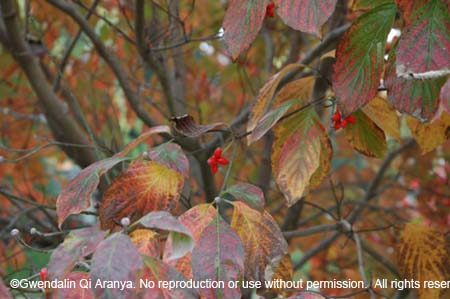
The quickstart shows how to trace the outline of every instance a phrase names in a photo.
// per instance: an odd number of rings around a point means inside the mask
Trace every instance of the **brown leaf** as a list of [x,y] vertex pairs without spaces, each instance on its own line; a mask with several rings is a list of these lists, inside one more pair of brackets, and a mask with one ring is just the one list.
[[244,244],[245,256],[245,276],[246,280],[261,281],[271,280],[284,255],[287,253],[288,245],[281,232],[278,225],[269,213],[265,211],[262,213],[249,207],[244,203],[237,201],[233,202],[234,208],[231,223],[231,227],[237,232]]
[[399,241],[396,247],[396,258],[401,272],[406,279],[412,279],[420,282],[420,286],[419,293],[420,299],[439,299],[440,293],[444,290],[437,288],[425,288],[424,281],[447,281],[450,277],[450,245],[444,234],[428,226],[420,224],[407,223],[401,231]]
[[182,174],[156,162],[137,160],[130,164],[127,170],[117,177],[105,192],[99,210],[100,220],[102,229],[110,229],[120,222],[121,218],[125,217],[129,217],[131,221],[135,221],[143,215],[151,211],[167,210],[171,209],[179,198],[184,179]]
[[175,130],[179,133],[185,136],[194,138],[202,135],[208,132],[219,129],[225,127],[225,124],[220,122],[206,125],[197,125],[194,119],[191,115],[186,114],[178,117],[172,117],[170,121],[173,121],[175,125]]

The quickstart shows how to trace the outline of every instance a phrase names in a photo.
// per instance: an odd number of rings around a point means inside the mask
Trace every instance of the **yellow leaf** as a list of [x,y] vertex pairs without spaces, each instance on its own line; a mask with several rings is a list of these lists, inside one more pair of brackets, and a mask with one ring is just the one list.
[[378,96],[373,99],[365,106],[362,108],[363,112],[367,114],[375,123],[379,127],[388,135],[400,140],[400,124],[399,117],[396,111],[390,103],[380,96]]
[[253,209],[240,201],[233,202],[234,208],[231,223],[231,227],[237,232],[244,244],[245,256],[244,266],[245,270],[245,278],[249,280],[260,281],[271,280],[283,257],[287,252],[288,246],[277,224],[269,213],[265,211],[263,213]]
[[430,152],[450,138],[450,114],[444,111],[439,118],[429,123],[422,123],[414,117],[408,116],[406,117],[408,127],[409,127],[414,138],[417,142],[422,150],[421,153],[424,154]]
[[435,288],[425,288],[426,281],[447,281],[450,277],[450,245],[442,233],[425,225],[409,223],[405,225],[400,234],[400,239],[396,249],[397,262],[400,270],[406,279],[411,279],[420,282],[420,289],[418,290],[420,299],[439,299],[443,289]]

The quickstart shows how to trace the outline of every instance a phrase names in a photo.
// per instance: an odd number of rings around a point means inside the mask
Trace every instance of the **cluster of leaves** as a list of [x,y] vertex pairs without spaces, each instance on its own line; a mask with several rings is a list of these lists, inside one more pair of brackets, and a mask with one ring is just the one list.
[[[62,188],[56,201],[57,225],[59,229],[72,228],[69,216],[90,212],[99,186],[104,183],[97,208],[99,224],[81,229],[72,229],[52,252],[44,278],[49,280],[68,278],[77,281],[88,278],[104,281],[132,281],[136,287],[124,290],[102,288],[45,290],[49,298],[243,298],[248,290],[228,287],[228,281],[269,281],[274,279],[293,280],[298,265],[292,265],[294,242],[288,243],[275,216],[268,211],[263,189],[248,183],[234,183],[227,187],[236,154],[226,159],[220,149],[202,156],[214,176],[220,163],[226,171],[221,190],[213,202],[201,196],[199,202],[183,211],[176,210],[183,197],[183,188],[191,183],[192,168],[185,150],[177,143],[179,135],[200,141],[208,133],[224,130],[230,137],[230,145],[245,135],[249,146],[273,133],[275,139],[271,145],[270,158],[273,177],[287,204],[291,208],[303,202],[328,179],[336,157],[334,144],[341,128],[352,149],[370,158],[385,158],[390,163],[387,135],[402,143],[401,113],[405,114],[406,124],[424,154],[432,152],[449,138],[450,116],[450,66],[449,5],[442,0],[389,1],[354,2],[355,20],[338,41],[335,51],[319,58],[319,66],[331,60],[334,66],[326,88],[317,96],[316,84],[327,75],[316,68],[300,62],[285,65],[263,85],[250,111],[244,134],[238,135],[221,122],[198,126],[190,115],[173,118],[175,132],[168,126],[154,126],[132,140],[119,151],[82,169]],[[321,37],[323,27],[334,12],[338,0],[278,1],[261,0],[251,1],[230,0],[223,19],[224,44],[232,59],[241,63],[243,57],[257,37],[267,17],[276,18],[275,12],[289,28]],[[438,229],[411,223],[402,226],[398,233],[396,253],[400,275],[405,279],[445,281],[450,277],[450,243],[447,236]],[[173,281],[202,280],[225,281],[226,288],[138,288],[140,279],[147,281]],[[336,222],[335,229],[340,233],[344,224],[353,223],[360,212],[355,208],[348,217],[341,213],[342,200],[337,200],[336,215],[328,212]],[[267,290],[290,298],[318,299],[324,296],[311,292],[287,293],[283,290]],[[116,91],[107,83],[111,74],[97,74],[92,85],[98,89],[108,88],[111,97]],[[439,299],[446,295],[441,288],[429,289],[420,288],[420,299]],[[143,152],[140,143],[158,135],[164,136],[165,141]],[[367,188],[364,205],[374,196],[381,178],[377,178]],[[403,32],[398,40],[387,44],[388,35],[394,27]],[[149,68],[143,71],[146,84],[153,85],[153,71]],[[2,74],[6,78],[17,70],[15,63]],[[9,298],[9,291],[0,282],[0,295]],[[88,121],[99,124],[105,121],[92,114]],[[91,60],[98,68],[98,55]],[[199,79],[200,91],[206,80]],[[111,182],[109,175],[119,172]],[[46,199],[40,193],[37,202]],[[444,215],[450,206],[444,204]]]

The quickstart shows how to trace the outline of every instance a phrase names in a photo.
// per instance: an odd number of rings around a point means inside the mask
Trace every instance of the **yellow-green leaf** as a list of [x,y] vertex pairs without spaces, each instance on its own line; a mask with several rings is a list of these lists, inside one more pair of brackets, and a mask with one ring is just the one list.
[[344,131],[347,139],[354,149],[363,154],[370,157],[382,158],[387,148],[386,138],[383,130],[378,127],[363,111],[359,110],[352,115],[357,118],[355,123],[350,123],[345,127]]
[[[327,143],[328,138],[324,130],[319,121],[316,113],[312,106],[285,120],[274,128],[274,132],[276,139],[273,145],[272,158],[272,168],[275,179],[280,189],[285,196],[290,207],[307,193],[311,180],[321,164],[324,170],[314,177],[314,185],[318,184],[324,173],[328,169],[326,162],[321,161],[322,144]],[[326,148],[324,153],[329,160]]]

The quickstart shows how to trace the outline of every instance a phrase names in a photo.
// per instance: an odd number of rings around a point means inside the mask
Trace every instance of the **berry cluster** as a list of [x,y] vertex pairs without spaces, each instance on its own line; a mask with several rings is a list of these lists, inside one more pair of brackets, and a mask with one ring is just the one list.
[[352,115],[350,115],[343,119],[337,107],[336,106],[336,110],[332,117],[332,121],[334,122],[333,128],[336,130],[346,127],[349,123],[355,123],[356,121],[356,117]]
[[275,17],[275,3],[273,2],[269,2],[271,3],[267,4],[266,8],[266,12],[265,16],[268,17],[272,18]]
[[219,146],[218,148],[216,148],[213,154],[207,161],[210,166],[211,171],[215,174],[218,170],[218,166],[219,164],[223,165],[227,165],[229,162],[228,158],[222,157],[222,150]]

